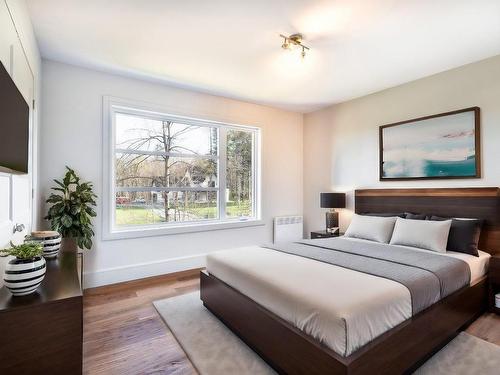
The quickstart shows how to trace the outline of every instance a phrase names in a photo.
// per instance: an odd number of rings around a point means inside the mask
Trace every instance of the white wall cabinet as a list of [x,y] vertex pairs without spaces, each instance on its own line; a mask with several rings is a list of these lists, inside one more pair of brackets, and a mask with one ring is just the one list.
[[32,105],[33,97],[33,86],[34,80],[28,62],[26,58],[21,44],[19,40],[16,40],[16,42],[13,46],[12,52],[13,56],[12,61],[12,77],[17,87],[21,93],[31,109]]
[[6,5],[4,1],[0,0],[0,59],[3,64],[9,73],[12,73],[11,60],[11,49],[18,39],[9,13]]
[[11,192],[11,175],[0,173],[0,248],[7,246],[12,236],[12,232],[13,224],[11,220],[11,211],[10,207],[11,197],[10,190]]
[[[31,228],[32,192],[32,169],[30,166],[28,174],[18,174],[0,173],[0,248],[5,247],[11,239],[15,242],[22,242],[24,236]],[[5,1],[0,0],[0,60],[11,76],[17,87],[30,107],[30,134],[32,134],[33,113],[34,77],[13,23]],[[24,232],[13,235],[12,229],[15,223],[23,223],[26,228]],[[29,159],[32,160],[32,154]]]

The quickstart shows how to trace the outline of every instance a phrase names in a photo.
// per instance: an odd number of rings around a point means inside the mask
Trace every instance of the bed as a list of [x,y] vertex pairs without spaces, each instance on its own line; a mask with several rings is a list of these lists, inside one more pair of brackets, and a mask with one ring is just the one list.
[[[283,247],[252,247],[215,253],[207,258],[207,271],[201,274],[201,298],[207,307],[280,373],[307,373],[358,374],[379,372],[390,373],[402,373],[412,371],[485,310],[487,297],[485,280],[489,254],[499,251],[498,188],[476,188],[472,189],[428,189],[358,190],[355,194],[355,211],[359,213],[411,211],[454,217],[477,217],[485,220],[480,242],[481,251],[479,257],[458,253],[441,254],[398,246],[374,244],[363,240],[339,238],[308,241]],[[372,254],[378,252],[384,257],[391,256],[397,248],[397,256],[406,256],[419,267],[428,260],[431,268],[427,273],[435,276],[434,264],[441,264],[438,269],[443,269],[441,284],[436,286],[439,298],[425,291],[432,291],[433,277],[429,277],[425,288],[411,287],[411,281],[404,279],[406,258],[390,260],[403,269],[394,271],[402,280],[395,281],[373,272],[378,266],[379,259],[362,271],[346,268],[341,264],[330,264],[322,259],[336,249],[362,251]],[[455,271],[457,276],[446,278]],[[319,258],[311,259],[310,253]]]

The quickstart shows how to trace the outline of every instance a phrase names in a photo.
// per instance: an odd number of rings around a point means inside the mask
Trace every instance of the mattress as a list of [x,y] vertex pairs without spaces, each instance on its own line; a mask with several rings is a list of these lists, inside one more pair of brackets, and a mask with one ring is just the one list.
[[[207,256],[207,271],[280,317],[327,346],[342,356],[347,356],[380,335],[412,316],[411,296],[409,290],[400,283],[384,278],[321,262],[256,246],[214,252]],[[462,259],[468,264],[471,271],[471,285],[486,273],[489,254],[481,251],[479,257],[458,253],[448,253],[442,255]]]

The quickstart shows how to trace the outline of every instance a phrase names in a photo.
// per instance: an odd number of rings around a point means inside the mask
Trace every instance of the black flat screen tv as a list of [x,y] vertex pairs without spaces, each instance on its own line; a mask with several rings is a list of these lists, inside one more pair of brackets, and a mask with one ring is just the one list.
[[7,169],[23,173],[28,173],[29,143],[29,107],[21,93],[18,89],[2,63],[0,63],[0,171]]

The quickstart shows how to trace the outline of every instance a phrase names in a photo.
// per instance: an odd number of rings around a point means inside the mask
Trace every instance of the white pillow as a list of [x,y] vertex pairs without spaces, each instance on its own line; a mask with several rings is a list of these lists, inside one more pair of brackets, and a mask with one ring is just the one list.
[[367,216],[354,214],[351,222],[345,234],[345,237],[349,237],[365,239],[383,243],[388,243],[391,238],[391,235],[396,221],[396,217],[389,217]]
[[416,220],[397,218],[390,244],[395,245],[401,245],[415,247],[434,251],[442,253],[446,253],[447,242],[452,220],[439,221],[421,220]]

